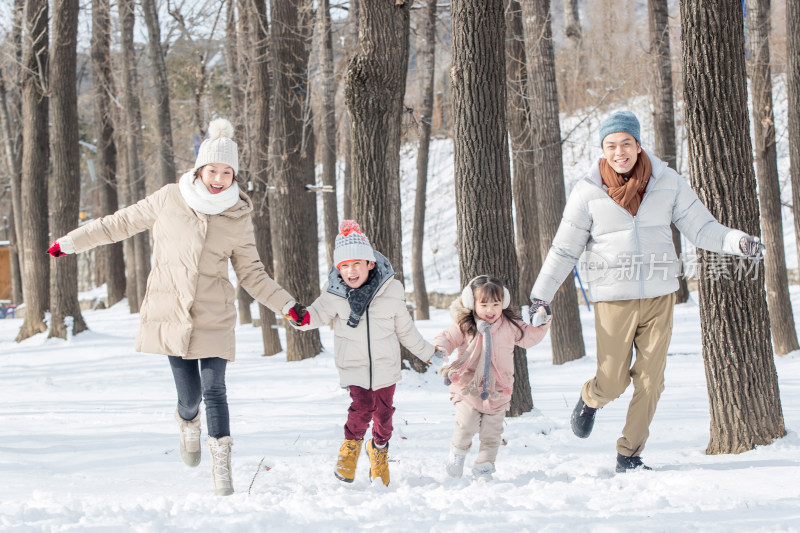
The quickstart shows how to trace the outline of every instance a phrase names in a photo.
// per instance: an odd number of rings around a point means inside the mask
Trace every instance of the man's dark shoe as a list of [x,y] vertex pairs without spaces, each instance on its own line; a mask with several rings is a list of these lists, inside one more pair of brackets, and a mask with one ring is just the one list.
[[625,473],[634,470],[653,470],[644,464],[639,456],[625,456],[618,453],[616,461],[617,462],[616,469],[616,473]]
[[573,432],[578,438],[587,438],[591,433],[593,428],[595,416],[597,409],[587,406],[581,396],[571,415],[571,424]]

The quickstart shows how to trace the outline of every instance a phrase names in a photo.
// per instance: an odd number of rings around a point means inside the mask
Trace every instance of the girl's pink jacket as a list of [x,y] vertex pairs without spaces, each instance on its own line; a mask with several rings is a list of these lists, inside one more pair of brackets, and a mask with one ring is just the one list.
[[[473,378],[477,361],[473,359],[469,364],[470,368],[464,371],[459,382],[450,385],[451,399],[454,404],[460,401],[466,401],[479,412],[488,414],[507,410],[512,396],[501,392],[504,384],[508,390],[513,390],[514,376],[513,352],[515,345],[527,349],[537,344],[543,339],[550,327],[550,323],[538,327],[534,327],[521,321],[518,322],[524,334],[521,335],[519,330],[502,315],[491,327],[492,343],[492,357],[496,371],[496,388],[501,394],[494,399],[482,400],[480,396],[462,395],[461,391]],[[455,351],[460,355],[472,340],[472,336],[466,337],[461,331],[456,322],[434,338],[434,344],[451,354]],[[450,312],[454,319],[465,309],[459,298],[451,305]],[[457,355],[452,355],[449,359],[453,361]]]

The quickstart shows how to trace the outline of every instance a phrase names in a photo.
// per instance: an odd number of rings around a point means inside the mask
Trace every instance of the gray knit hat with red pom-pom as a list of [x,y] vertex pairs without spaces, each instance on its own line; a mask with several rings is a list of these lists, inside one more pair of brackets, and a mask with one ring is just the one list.
[[343,220],[340,225],[340,231],[335,240],[334,256],[333,257],[336,268],[346,261],[359,260],[376,261],[373,249],[367,237],[362,233],[358,224],[352,220]]

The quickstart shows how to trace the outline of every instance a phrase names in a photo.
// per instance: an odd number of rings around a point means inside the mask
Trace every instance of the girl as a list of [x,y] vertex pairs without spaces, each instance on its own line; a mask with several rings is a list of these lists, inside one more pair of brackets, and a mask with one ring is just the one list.
[[226,364],[234,360],[235,292],[228,278],[229,258],[242,286],[259,302],[276,312],[288,313],[296,305],[295,316],[304,314],[301,306],[266,273],[255,246],[254,232],[251,219],[252,201],[238,186],[238,147],[232,139],[234,129],[228,120],[218,119],[208,124],[209,138],[200,146],[194,168],[182,176],[177,184],[169,184],[135,204],[85,225],[56,240],[47,251],[55,257],[86,251],[97,246],[122,240],[152,228],[153,248],[153,265],[140,311],[140,325],[135,343],[136,351],[168,355],[179,399],[175,415],[180,431],[180,454],[185,465],[199,465],[201,426],[199,408],[201,399],[205,401],[214,490],[217,495],[233,494],[230,460],[231,439],[225,380]]
[[456,408],[456,422],[446,471],[451,477],[461,477],[465,458],[475,434],[479,432],[480,448],[472,470],[476,478],[485,481],[491,480],[495,461],[501,438],[504,416],[510,402],[514,379],[513,351],[515,346],[530,348],[542,340],[550,326],[549,317],[543,325],[536,327],[524,323],[519,313],[510,307],[510,294],[499,279],[484,274],[473,279],[463,290],[461,296],[451,304],[450,311],[455,323],[436,337],[433,342],[446,353],[458,352],[457,359],[440,370],[450,388],[451,398]]

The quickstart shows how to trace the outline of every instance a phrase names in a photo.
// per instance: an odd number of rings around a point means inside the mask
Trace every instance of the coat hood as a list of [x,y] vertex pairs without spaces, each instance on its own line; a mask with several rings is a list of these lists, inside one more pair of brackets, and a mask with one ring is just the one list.
[[[375,264],[376,275],[379,276],[379,293],[389,279],[393,278],[395,273],[388,259],[377,251],[373,251],[376,259]],[[346,299],[349,290],[352,290],[345,283],[341,277],[338,269],[334,265],[329,272],[327,292],[328,292]]]

